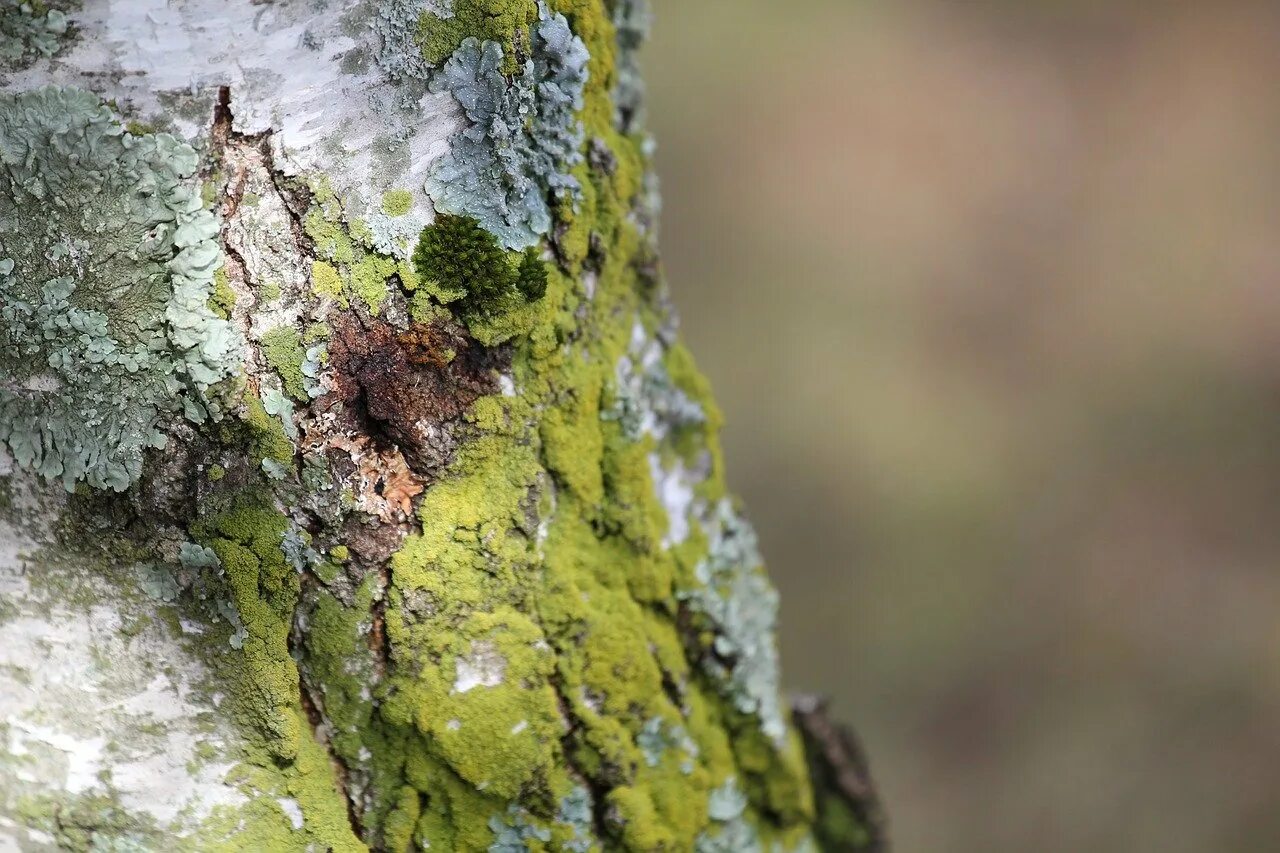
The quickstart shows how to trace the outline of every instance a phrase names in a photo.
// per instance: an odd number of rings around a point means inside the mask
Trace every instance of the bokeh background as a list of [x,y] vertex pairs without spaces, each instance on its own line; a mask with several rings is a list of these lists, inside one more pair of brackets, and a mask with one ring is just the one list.
[[748,502],[784,600],[782,643],[789,684],[824,689],[867,743],[900,851],[1280,851],[1280,168],[1280,3],[954,0],[656,0],[657,24],[645,57],[666,202],[662,246],[688,339],[726,409],[730,480]]

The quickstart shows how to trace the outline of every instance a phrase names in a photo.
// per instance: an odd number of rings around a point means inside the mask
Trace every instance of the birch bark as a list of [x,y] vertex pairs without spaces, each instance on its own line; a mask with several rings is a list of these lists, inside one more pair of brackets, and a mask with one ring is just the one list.
[[826,783],[843,756],[829,729],[808,725],[809,759],[781,694],[773,627],[777,608],[750,527],[725,489],[715,405],[680,340],[655,255],[656,196],[634,53],[648,25],[643,0],[0,0],[0,696],[0,850],[746,850],[879,849],[878,818],[862,793]]

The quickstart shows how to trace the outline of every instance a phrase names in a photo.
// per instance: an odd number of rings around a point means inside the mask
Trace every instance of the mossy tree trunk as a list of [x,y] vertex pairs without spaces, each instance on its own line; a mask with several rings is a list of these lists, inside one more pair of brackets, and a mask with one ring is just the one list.
[[725,489],[715,405],[680,340],[655,255],[656,196],[634,54],[648,21],[640,0],[0,0],[0,850],[740,850],[879,849],[880,821],[855,752],[809,703],[794,718],[782,699],[774,637],[776,605],[749,526]]

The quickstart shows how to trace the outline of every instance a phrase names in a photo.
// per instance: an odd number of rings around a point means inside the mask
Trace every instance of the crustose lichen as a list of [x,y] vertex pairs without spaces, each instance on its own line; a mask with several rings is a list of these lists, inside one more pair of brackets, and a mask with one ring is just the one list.
[[197,422],[208,416],[203,392],[238,369],[241,343],[231,326],[208,308],[215,270],[222,264],[217,225],[190,180],[199,163],[194,149],[166,134],[131,135],[97,96],[79,89],[51,87],[20,94],[0,94],[0,439],[19,464],[70,488],[83,481],[96,488],[125,489],[140,477],[144,451],[166,445],[162,419],[178,412]]

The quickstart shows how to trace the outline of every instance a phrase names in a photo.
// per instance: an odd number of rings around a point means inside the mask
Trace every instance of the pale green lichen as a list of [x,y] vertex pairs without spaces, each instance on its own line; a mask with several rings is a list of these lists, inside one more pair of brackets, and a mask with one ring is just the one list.
[[432,90],[450,92],[462,107],[471,124],[452,138],[449,154],[435,164],[425,185],[438,211],[474,217],[509,248],[522,249],[533,245],[551,229],[552,215],[548,198],[575,198],[581,184],[569,172],[582,158],[583,129],[575,113],[582,108],[589,54],[582,40],[573,34],[564,15],[552,14],[542,5],[538,24],[531,29],[531,57],[510,77],[504,74],[504,47],[497,41],[467,38],[432,79]]
[[704,657],[704,665],[730,692],[739,711],[759,716],[764,733],[780,745],[786,736],[787,724],[782,705],[778,655],[775,640],[779,597],[765,576],[754,530],[726,499],[720,502],[708,524],[709,551],[695,570],[700,587],[680,593],[699,612],[708,618],[715,627],[714,654]]
[[[202,508],[177,577],[198,577],[211,660],[231,693],[220,709],[250,740],[231,781],[256,798],[226,818],[226,849],[249,837],[262,849],[497,850],[804,850],[814,815],[807,773],[791,739],[766,736],[780,718],[770,593],[726,496],[717,437],[719,418],[703,381],[678,343],[652,269],[651,233],[643,223],[645,148],[638,135],[620,133],[616,120],[619,3],[551,0],[539,19],[563,18],[591,51],[578,119],[599,156],[570,167],[579,190],[549,204],[549,243],[526,255],[506,251],[482,228],[483,243],[443,239],[421,273],[381,246],[368,210],[353,221],[324,181],[316,181],[303,229],[314,250],[312,316],[333,322],[291,335],[276,361],[281,377],[256,375],[237,422],[218,426],[225,477],[200,481]],[[294,439],[294,407],[311,440],[318,408],[282,392],[295,364],[310,398],[325,373],[325,342],[333,339],[335,383],[347,322],[400,328],[411,320],[459,335],[450,366],[414,365],[424,377],[457,375],[490,391],[440,428],[456,431],[457,451],[423,479],[401,547],[369,541],[354,491],[394,484],[343,480],[334,447]],[[443,57],[472,35],[503,44],[504,63],[528,55],[532,18],[501,34],[487,29],[461,33]],[[395,460],[400,436],[354,434],[352,459],[371,450]],[[681,505],[682,522],[662,498],[667,476],[696,498]],[[453,8],[509,10],[515,2],[474,0]],[[371,216],[412,222],[395,203]],[[423,10],[430,4],[405,0],[376,6]],[[218,567],[194,567],[212,555]]]
[[638,440],[648,433],[663,438],[672,430],[703,423],[707,420],[703,408],[673,381],[663,360],[663,349],[659,341],[652,339],[639,322],[633,326],[631,345],[626,355],[619,359],[616,367],[613,405],[603,413],[603,417],[618,421],[631,440]]
[[0,255],[0,435],[19,464],[72,489],[78,482],[122,491],[139,478],[145,450],[166,445],[163,419],[177,413],[198,421],[207,417],[204,392],[238,368],[241,344],[231,325],[215,316],[208,304],[221,258],[215,218],[205,210],[191,178],[199,162],[192,148],[166,134],[135,136],[126,132],[117,117],[93,94],[73,88],[48,88],[17,95],[0,94]]
[[618,0],[614,8],[613,21],[617,34],[618,50],[616,78],[613,94],[616,126],[624,133],[630,132],[642,126],[644,121],[645,86],[639,65],[638,50],[647,38],[652,24],[652,17],[648,0]]
[[0,69],[16,69],[29,65],[39,59],[54,56],[62,48],[72,31],[66,13],[80,5],[72,0],[0,0]]
[[17,814],[28,828],[42,832],[51,838],[54,849],[76,853],[144,853],[164,843],[164,834],[154,821],[125,807],[116,791],[108,787],[105,791],[85,792],[55,797],[51,796],[27,797],[17,803]]
[[261,340],[263,356],[280,377],[284,384],[285,391],[296,400],[307,400],[309,396],[303,370],[306,354],[303,348],[301,332],[291,326],[279,326],[264,333]]
[[430,14],[431,0],[383,0],[378,5],[372,21],[372,27],[380,42],[377,57],[378,64],[391,80],[401,83],[417,83],[425,86],[433,64],[423,55],[423,51],[417,41],[419,28],[425,16]]
[[412,209],[413,197],[409,191],[401,189],[392,189],[383,194],[381,205],[382,212],[389,217],[395,218],[404,216]]

